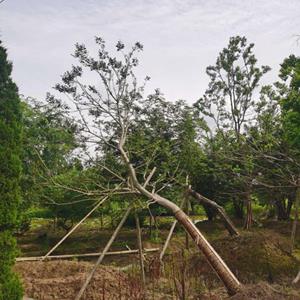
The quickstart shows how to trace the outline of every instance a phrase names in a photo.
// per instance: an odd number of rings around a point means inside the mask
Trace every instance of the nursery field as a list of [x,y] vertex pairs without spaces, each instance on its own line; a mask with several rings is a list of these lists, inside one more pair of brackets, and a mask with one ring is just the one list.
[[[190,240],[187,245],[185,232],[177,226],[161,266],[158,258],[159,252],[148,253],[145,258],[146,288],[143,284],[140,275],[138,254],[107,256],[97,270],[84,295],[84,299],[218,299],[228,299],[228,294],[209,265]],[[238,227],[241,232],[240,237],[230,237],[220,221],[211,222],[204,220],[197,225],[239,279],[245,286],[242,292],[235,295],[230,299],[300,299],[300,284],[291,284],[299,269],[299,256],[296,250],[293,256],[289,254],[290,241],[289,234],[291,227],[289,222],[267,221],[247,232]],[[71,258],[73,259],[18,262],[15,267],[16,271],[21,275],[27,296],[37,300],[42,299],[74,299],[81,287],[87,274],[94,264],[96,258]],[[70,237],[53,254],[87,253],[101,251],[112,233],[112,229],[106,228],[101,229],[96,219],[91,219]],[[49,220],[37,219],[33,222],[32,229],[19,239],[19,243],[23,256],[41,256],[64,234],[64,230],[55,230]],[[146,223],[142,228],[143,248],[161,248],[168,234],[168,229],[171,225],[171,219],[161,217],[157,222],[157,228],[150,235],[149,227]],[[131,249],[137,249],[135,228],[124,227],[111,247],[111,251]],[[296,245],[300,245],[300,233],[297,233]],[[201,219],[200,215],[193,219]]]

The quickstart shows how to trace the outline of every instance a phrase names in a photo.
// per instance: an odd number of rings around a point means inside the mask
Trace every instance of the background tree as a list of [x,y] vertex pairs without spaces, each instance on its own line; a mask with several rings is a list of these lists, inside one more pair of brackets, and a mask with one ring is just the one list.
[[[252,157],[243,134],[247,124],[251,124],[254,111],[254,93],[258,86],[261,78],[270,68],[266,66],[258,67],[256,58],[253,52],[254,43],[247,44],[247,39],[244,37],[237,36],[230,38],[228,46],[221,51],[214,66],[209,66],[206,71],[210,79],[209,86],[204,95],[196,105],[201,112],[214,120],[217,130],[224,140],[223,153],[227,155],[227,160],[231,165],[231,182],[235,182],[236,186],[240,191],[240,196],[236,198],[236,192],[234,193],[233,200],[236,208],[243,208],[243,204],[247,203],[247,216],[245,226],[247,228],[251,227],[252,217],[251,194],[251,175],[253,171]],[[225,148],[226,144],[230,147],[226,150]]]
[[5,300],[9,299],[14,300],[22,299],[22,289],[18,277],[11,271],[14,264],[16,253],[16,242],[14,237],[14,233],[17,229],[20,216],[19,210],[21,201],[20,192],[20,188],[21,162],[20,158],[21,150],[22,117],[17,87],[11,78],[12,65],[7,59],[7,55],[6,50],[0,41],[0,138],[1,142],[0,147],[0,237],[0,299]]

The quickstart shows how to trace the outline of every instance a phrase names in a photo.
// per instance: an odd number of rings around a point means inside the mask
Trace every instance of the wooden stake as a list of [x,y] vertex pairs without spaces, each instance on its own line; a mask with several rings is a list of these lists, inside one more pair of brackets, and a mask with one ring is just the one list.
[[[102,253],[103,252],[99,252],[95,253],[72,254],[52,255],[47,258],[49,260],[62,259],[66,259],[80,257],[84,258],[85,257],[99,257]],[[107,251],[106,256],[120,255],[134,254],[138,254],[139,253],[139,249],[133,249],[128,250],[125,250],[108,252]],[[44,257],[40,256],[36,256],[38,257],[20,257],[16,258],[17,263],[18,262],[29,261],[38,261],[42,259]],[[144,253],[155,252],[161,250],[158,248],[150,248],[146,249],[142,249]]]
[[139,218],[137,214],[138,213],[135,213],[135,217],[137,233],[138,248],[139,252],[139,258],[141,274],[141,278],[143,283],[144,288],[146,285],[145,271],[144,264],[143,250],[142,245],[142,236],[141,231]]
[[161,263],[162,261],[162,260],[165,254],[167,248],[169,244],[170,240],[172,236],[177,223],[177,220],[175,220],[172,225],[170,229],[169,233],[165,242],[162,250],[160,254],[160,258],[159,256]]
[[104,258],[104,257],[108,251],[111,245],[117,236],[119,232],[127,218],[129,214],[132,209],[132,207],[129,207],[125,213],[119,224],[115,230],[109,241],[107,243],[103,251],[99,257],[93,268],[86,279],[81,289],[77,295],[75,299],[76,300],[82,299],[81,298],[87,287],[89,283],[93,277],[97,268]]
[[[164,258],[165,253],[170,241],[172,236],[177,223],[178,222],[177,219],[175,219],[171,227],[166,240],[165,242],[162,250],[159,257],[159,258],[162,263],[163,256]],[[181,204],[181,207],[183,207],[185,203],[186,199],[187,198],[184,198]]]
[[67,237],[71,235],[86,219],[102,204],[108,199],[108,196],[106,196],[100,201],[99,202],[86,216],[71,229],[56,245],[50,249],[46,255],[41,258],[43,260],[44,260],[60,245],[67,239]]

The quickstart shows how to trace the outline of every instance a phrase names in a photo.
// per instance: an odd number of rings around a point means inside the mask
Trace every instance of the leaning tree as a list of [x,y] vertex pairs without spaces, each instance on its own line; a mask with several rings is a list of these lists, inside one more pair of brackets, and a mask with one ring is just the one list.
[[[95,41],[98,47],[97,57],[90,55],[84,44],[76,44],[76,49],[74,55],[78,60],[80,64],[64,74],[62,78],[62,83],[56,85],[56,89],[67,96],[71,100],[70,109],[75,109],[82,132],[85,136],[85,142],[96,145],[90,152],[90,156],[96,153],[99,158],[104,149],[109,149],[126,171],[122,173],[114,170],[109,173],[115,177],[114,184],[99,187],[105,195],[112,190],[114,194],[121,193],[138,195],[144,199],[148,199],[144,204],[157,203],[173,213],[178,221],[190,235],[224,284],[230,294],[235,294],[240,288],[240,283],[221,258],[200,232],[191,220],[178,205],[166,198],[161,196],[154,185],[150,191],[148,184],[154,172],[160,174],[159,167],[150,170],[145,167],[146,163],[136,163],[132,160],[133,154],[128,146],[128,140],[134,132],[137,123],[141,121],[145,116],[144,112],[150,111],[161,95],[157,89],[154,94],[144,97],[145,84],[150,78],[146,77],[143,84],[139,86],[135,73],[138,62],[136,55],[144,47],[138,42],[126,53],[124,43],[118,42],[116,46],[117,54],[113,56],[109,54],[102,38],[96,37]],[[105,170],[109,172],[109,166],[104,166]],[[86,76],[86,70],[92,71]],[[97,191],[100,196],[101,191]]]

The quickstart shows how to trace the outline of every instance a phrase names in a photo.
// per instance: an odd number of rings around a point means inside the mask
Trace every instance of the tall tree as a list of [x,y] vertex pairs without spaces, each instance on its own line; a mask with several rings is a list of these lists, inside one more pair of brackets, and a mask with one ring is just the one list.
[[[62,79],[63,83],[56,86],[58,91],[68,93],[81,118],[82,129],[90,140],[94,140],[99,145],[104,145],[114,151],[127,171],[126,177],[122,178],[121,174],[115,174],[121,184],[115,185],[115,192],[128,192],[136,194],[160,205],[171,211],[179,222],[191,236],[220,278],[224,283],[230,294],[235,294],[241,286],[238,280],[189,218],[178,205],[168,199],[161,196],[156,188],[149,190],[147,185],[151,175],[146,167],[146,162],[137,166],[132,160],[132,152],[128,146],[128,141],[137,121],[144,117],[140,111],[147,111],[154,103],[153,99],[157,99],[160,95],[156,93],[145,98],[143,97],[144,85],[138,85],[135,73],[135,67],[139,64],[136,55],[144,47],[138,42],[125,54],[125,44],[118,42],[116,46],[118,54],[114,57],[107,52],[104,40],[97,37],[96,42],[99,47],[97,58],[92,57],[84,45],[76,45],[75,56],[82,65],[73,67],[71,71],[65,73]],[[98,86],[85,84],[85,70],[90,70],[98,79]],[[146,180],[142,183],[138,171],[142,168],[146,171]]]
[[280,103],[282,108],[283,126],[285,138],[290,146],[294,159],[293,158],[294,164],[297,160],[297,170],[293,181],[296,187],[295,212],[293,225],[291,239],[291,250],[293,250],[298,218],[298,212],[300,204],[300,176],[299,167],[300,153],[299,149],[300,145],[300,57],[296,57],[295,55],[291,55],[281,64],[280,77],[284,83],[276,83],[282,95]]
[[261,77],[271,69],[267,66],[257,67],[257,60],[253,52],[254,43],[247,44],[246,37],[237,36],[230,38],[228,46],[221,51],[214,66],[208,66],[206,72],[210,79],[209,86],[204,95],[198,102],[199,109],[206,115],[210,117],[215,121],[216,125],[219,130],[233,130],[238,141],[244,125],[250,121],[251,113],[253,109],[254,102],[253,95],[259,84]]
[[[206,71],[210,79],[209,86],[204,95],[196,104],[200,111],[205,115],[212,118],[215,122],[217,129],[222,135],[226,144],[231,147],[228,157],[231,162],[234,180],[237,184],[237,188],[241,190],[241,194],[244,199],[236,198],[234,200],[239,208],[244,202],[247,206],[247,216],[245,226],[247,228],[251,227],[252,218],[251,195],[252,186],[251,183],[251,178],[253,171],[252,154],[248,152],[249,148],[243,135],[246,125],[250,124],[253,117],[254,109],[254,94],[259,85],[260,78],[271,69],[267,66],[257,66],[257,60],[253,52],[254,43],[248,44],[246,37],[237,36],[230,38],[228,46],[222,50],[217,58],[215,65],[207,67]],[[228,144],[229,138],[231,140]]]
[[7,59],[7,55],[6,50],[0,41],[0,138],[1,142],[0,147],[0,236],[0,299],[5,300],[9,299],[14,300],[21,299],[22,293],[22,289],[19,281],[17,277],[12,271],[12,267],[14,264],[16,253],[16,241],[13,234],[17,227],[19,219],[19,208],[21,200],[19,183],[21,171],[20,149],[22,128],[22,118],[17,86],[11,79],[12,64]]

